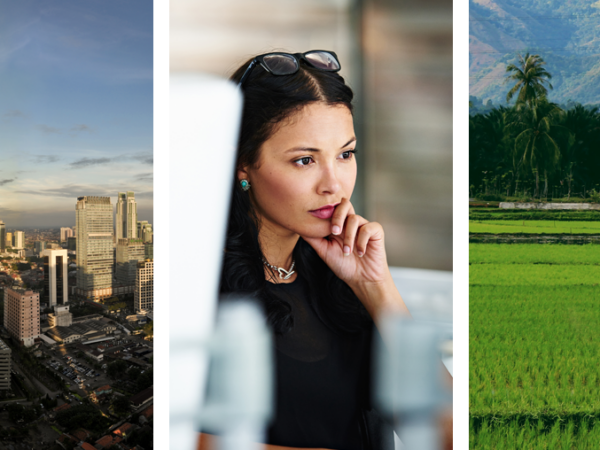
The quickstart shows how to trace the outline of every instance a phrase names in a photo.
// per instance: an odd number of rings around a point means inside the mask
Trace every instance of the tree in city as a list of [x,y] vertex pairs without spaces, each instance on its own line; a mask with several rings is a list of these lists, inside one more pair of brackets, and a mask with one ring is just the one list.
[[141,374],[141,370],[139,368],[135,367],[133,367],[127,372],[128,378],[132,381],[136,381]]
[[116,416],[124,416],[130,411],[131,407],[129,400],[125,396],[115,395],[111,403],[112,409]]
[[117,360],[107,365],[107,374],[111,379],[116,380],[122,378],[126,374],[127,368],[127,363],[122,360]]

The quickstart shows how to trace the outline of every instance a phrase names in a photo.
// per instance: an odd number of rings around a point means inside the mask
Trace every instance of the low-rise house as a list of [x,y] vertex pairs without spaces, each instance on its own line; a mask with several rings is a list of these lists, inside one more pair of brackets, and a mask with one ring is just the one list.
[[153,386],[149,386],[151,387],[147,388],[135,395],[130,398],[130,402],[132,406],[136,409],[140,407],[153,399]]
[[123,438],[124,439],[125,439],[130,435],[131,435],[134,430],[136,427],[132,424],[128,422],[127,422],[118,427],[117,429],[113,430],[113,434]]
[[101,450],[110,448],[113,445],[118,445],[123,440],[120,436],[106,435],[96,441],[95,446],[96,450]]

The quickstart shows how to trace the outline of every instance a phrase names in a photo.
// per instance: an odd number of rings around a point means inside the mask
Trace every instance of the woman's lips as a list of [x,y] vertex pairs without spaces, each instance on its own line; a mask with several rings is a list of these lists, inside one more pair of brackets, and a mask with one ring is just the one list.
[[332,216],[334,211],[337,204],[335,205],[329,205],[322,208],[320,208],[316,210],[309,211],[310,214],[318,218],[323,219],[330,219]]

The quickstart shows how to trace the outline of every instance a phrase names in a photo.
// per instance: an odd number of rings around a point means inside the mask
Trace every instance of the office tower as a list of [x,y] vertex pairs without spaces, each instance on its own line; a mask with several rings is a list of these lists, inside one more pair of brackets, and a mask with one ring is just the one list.
[[4,253],[6,250],[7,237],[6,236],[6,228],[4,222],[0,220],[0,253]]
[[73,231],[71,228],[67,227],[61,227],[60,232],[60,241],[62,242],[66,242],[69,237],[73,237]]
[[35,252],[39,254],[46,249],[46,241],[35,241],[34,244],[34,248]]
[[5,245],[8,246],[12,247],[13,243],[13,233],[9,232],[7,232],[6,235],[6,241]]
[[149,311],[153,311],[153,261],[148,259],[148,260],[138,263],[137,270],[134,293],[134,306],[136,312]]
[[114,264],[113,255],[113,210],[110,197],[97,197],[85,196],[78,198],[76,206],[76,223],[77,231],[76,242],[77,264],[77,282],[78,294],[88,298],[97,299],[112,295],[112,277]]
[[11,350],[5,342],[0,339],[0,390],[9,390],[11,387],[10,379],[11,369]]
[[146,243],[145,246],[145,259],[153,259],[153,243]]
[[137,206],[134,195],[134,192],[129,191],[126,193],[118,193],[118,201],[116,207],[116,234],[115,238],[118,242],[119,239],[134,239],[138,238],[137,227],[136,229],[137,219]]
[[72,313],[69,312],[69,305],[55,305],[54,308],[54,313],[48,314],[48,323],[50,327],[60,326],[65,327],[71,326],[73,322],[72,317]]
[[33,345],[35,340],[40,334],[40,310],[39,293],[28,290],[5,287],[4,292],[4,325],[10,335],[23,345],[28,347]]
[[135,284],[138,262],[145,260],[145,245],[141,239],[118,239],[116,251],[116,275],[117,283],[121,286],[132,286]]
[[23,249],[25,246],[25,233],[22,231],[15,231],[15,232],[13,236],[13,248],[16,249]]
[[68,261],[67,250],[61,249],[46,249],[39,255],[43,257],[44,275],[44,291],[42,300],[48,307],[52,307],[56,305],[63,305],[68,303]]
[[67,240],[67,250],[72,251],[76,251],[76,237],[69,237]]
[[149,243],[153,242],[153,235],[152,228],[151,224],[148,223],[148,221],[138,221],[137,224],[138,238],[142,239],[145,243]]

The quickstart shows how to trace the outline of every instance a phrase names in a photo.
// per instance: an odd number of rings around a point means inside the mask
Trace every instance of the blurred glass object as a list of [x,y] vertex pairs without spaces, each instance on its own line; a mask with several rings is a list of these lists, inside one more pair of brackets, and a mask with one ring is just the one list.
[[271,336],[260,308],[254,303],[237,300],[221,303],[217,319],[216,329],[210,343],[210,361],[205,400],[200,417],[200,428],[209,432],[220,436],[219,443],[220,450],[242,450],[254,448],[254,443],[265,442],[265,433],[266,427],[273,413],[273,400],[274,384]]
[[[198,438],[197,424],[199,407],[202,403],[207,365],[207,350],[205,344],[211,334],[216,308],[218,287],[224,243],[234,161],[242,103],[240,92],[231,82],[211,76],[188,75],[171,77],[170,92],[169,225],[172,235],[163,237],[169,241],[170,276],[169,295],[170,348],[169,377],[170,449],[195,450]],[[193,229],[196,236],[202,237],[202,256],[190,264],[190,247],[183,242],[182,230]]]

